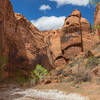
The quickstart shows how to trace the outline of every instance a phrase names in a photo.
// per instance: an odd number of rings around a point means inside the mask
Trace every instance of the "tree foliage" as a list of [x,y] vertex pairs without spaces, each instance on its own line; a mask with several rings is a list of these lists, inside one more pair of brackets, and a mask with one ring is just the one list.
[[94,5],[99,3],[100,1],[100,0],[90,0],[89,3],[89,4]]

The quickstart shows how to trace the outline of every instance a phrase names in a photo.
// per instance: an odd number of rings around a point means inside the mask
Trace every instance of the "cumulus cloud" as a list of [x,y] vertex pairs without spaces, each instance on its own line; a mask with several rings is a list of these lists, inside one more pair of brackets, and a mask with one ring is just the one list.
[[53,1],[57,3],[58,6],[60,6],[68,4],[76,5],[80,6],[84,6],[88,5],[90,0],[50,0],[48,1]]
[[43,10],[50,10],[52,8],[48,5],[43,5],[38,9]]
[[64,22],[66,17],[64,16],[59,17],[53,16],[48,17],[44,16],[42,17],[40,17],[40,18],[36,20],[32,20],[31,22],[38,28],[41,30],[48,30],[60,28],[63,26]]

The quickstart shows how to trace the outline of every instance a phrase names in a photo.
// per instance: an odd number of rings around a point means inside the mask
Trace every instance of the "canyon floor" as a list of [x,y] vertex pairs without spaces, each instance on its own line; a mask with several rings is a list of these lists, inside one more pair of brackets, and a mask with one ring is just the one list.
[[29,88],[27,87],[23,87],[23,88],[13,84],[7,85],[6,84],[0,85],[0,100],[100,100],[100,87],[99,83],[93,82],[88,82],[80,84],[76,84],[76,85],[71,82],[72,83],[52,83],[47,85],[41,84],[43,85],[38,85],[34,87]]

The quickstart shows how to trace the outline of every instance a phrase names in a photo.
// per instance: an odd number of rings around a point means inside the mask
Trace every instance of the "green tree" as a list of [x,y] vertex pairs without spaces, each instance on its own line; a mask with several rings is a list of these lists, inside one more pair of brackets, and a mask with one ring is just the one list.
[[89,4],[94,5],[99,3],[100,1],[100,0],[90,0],[89,3]]

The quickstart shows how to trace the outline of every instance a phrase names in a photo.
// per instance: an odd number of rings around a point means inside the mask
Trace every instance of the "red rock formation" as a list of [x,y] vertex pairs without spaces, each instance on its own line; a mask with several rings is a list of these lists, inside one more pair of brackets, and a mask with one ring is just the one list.
[[25,71],[29,71],[33,69],[34,69],[37,64],[41,64],[42,65],[49,70],[53,68],[52,67],[49,58],[48,58],[46,46],[44,42],[44,38],[43,35],[41,35],[39,30],[33,25],[23,16],[19,14],[14,14],[12,6],[9,0],[0,0],[0,34],[0,56],[5,56],[8,60],[6,64],[3,69],[3,72],[9,73],[9,75],[13,75],[10,73],[16,72],[17,69],[21,69]]
[[87,51],[94,47],[94,46],[98,41],[98,36],[96,34],[92,35],[91,32],[92,32],[91,29],[90,23],[88,22],[89,21],[84,18],[81,18],[81,23],[82,35],[83,45],[84,51]]
[[79,12],[76,8],[72,13],[72,16],[82,17],[81,16],[80,10]]
[[93,46],[97,43],[98,39],[97,35],[93,35],[89,34],[91,33],[91,27],[89,21],[84,18],[82,18],[81,14],[76,8],[69,17],[68,15],[68,18],[66,18],[65,22],[62,28],[61,46],[63,51],[64,57],[68,58],[73,57],[77,55],[82,51],[84,51],[82,50],[86,51],[90,49],[94,47]]
[[65,22],[62,28],[62,36],[61,41],[62,39],[61,44],[62,48],[64,56],[64,57],[69,58],[77,55],[79,51],[80,53],[81,51],[81,46],[82,48],[81,42],[80,27],[81,14],[76,8],[69,17],[68,15],[68,18],[66,18]]
[[45,43],[47,46],[47,50],[50,60],[52,63],[52,64],[56,62],[55,61],[58,57],[62,55],[61,47],[61,43],[60,30],[59,29],[57,30],[44,31],[43,30],[41,34],[43,34],[45,38],[44,39]]
[[[4,66],[3,67],[3,77],[5,72],[5,77],[10,76],[14,76],[14,74],[17,70],[21,69],[25,74],[26,71],[29,72],[33,70],[37,64],[40,64],[49,70],[53,69],[55,64],[57,66],[63,66],[61,65],[66,64],[66,62],[69,58],[77,56],[84,48],[84,52],[85,51],[92,48],[97,42],[97,35],[92,36],[90,33],[91,32],[91,28],[89,23],[86,19],[81,17],[81,13],[76,9],[73,11],[71,15],[66,18],[65,22],[61,30],[60,29],[56,30],[44,31],[40,31],[33,25],[23,16],[21,14],[17,14],[13,12],[13,9],[11,4],[9,0],[1,0],[0,3],[0,54],[1,58],[3,56],[7,58],[8,60]],[[97,22],[98,23],[97,19],[99,15],[100,14],[96,13],[95,18],[95,26]]]
[[82,50],[87,51],[94,47],[95,44],[97,43],[98,39],[97,35],[93,35],[89,34],[91,33],[91,26],[89,22],[84,18],[82,18],[81,13],[76,9],[75,9],[70,16],[68,16],[65,20],[65,22],[61,30],[47,31],[43,31],[42,34],[44,35],[46,43],[47,41],[48,43],[46,44],[51,44],[49,45],[48,45],[48,49],[50,53],[49,53],[51,57],[48,58],[52,58],[53,61],[51,62],[54,62],[56,66],[63,66],[61,65],[66,64],[66,62],[69,58],[77,56],[81,51],[82,53]]
[[93,29],[94,27],[94,32],[100,36],[100,2],[99,2],[96,7],[95,11],[94,20],[94,26]]
[[84,18],[81,18],[81,28],[82,32],[86,32],[90,33],[91,31],[91,26],[88,20]]

